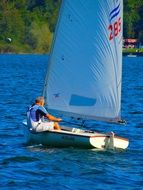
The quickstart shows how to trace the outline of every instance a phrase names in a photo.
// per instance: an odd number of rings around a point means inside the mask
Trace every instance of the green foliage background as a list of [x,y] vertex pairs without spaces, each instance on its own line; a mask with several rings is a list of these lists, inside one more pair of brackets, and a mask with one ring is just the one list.
[[[54,30],[60,4],[60,0],[0,0],[0,52],[2,53],[6,52],[23,53],[45,53],[49,52],[51,42]],[[9,39],[10,37],[11,41]]]
[[[55,28],[55,24],[56,22],[61,0],[0,0],[0,52],[3,53],[7,52],[16,53],[48,53],[50,49],[51,42]],[[143,44],[143,0],[124,0],[124,38],[138,38]]]
[[124,4],[124,38],[137,38],[143,45],[143,0],[123,0]]

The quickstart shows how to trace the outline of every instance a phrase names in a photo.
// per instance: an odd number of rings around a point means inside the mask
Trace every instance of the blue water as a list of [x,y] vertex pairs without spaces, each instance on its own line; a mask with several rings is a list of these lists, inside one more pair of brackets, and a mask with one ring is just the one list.
[[[40,95],[42,90],[47,64],[48,56],[44,55],[0,55],[0,116],[1,120],[0,133],[0,189],[4,190],[6,189],[10,190],[21,189],[27,190],[32,189],[39,189],[70,190],[72,189],[77,190],[104,189],[109,190],[117,189],[130,190],[135,189],[137,190],[142,189],[143,179],[143,149],[142,145],[143,133],[143,74],[142,70],[143,66],[143,57],[138,57],[134,58],[124,57],[123,62],[123,77],[122,100],[122,117],[128,121],[126,126],[98,124],[100,130],[110,131],[113,130],[118,134],[129,138],[130,144],[127,151],[119,152],[98,152],[94,150],[87,150],[68,148],[61,149],[55,148],[47,148],[40,146],[26,146],[25,147],[21,121],[25,118],[25,112],[28,106],[36,96]],[[92,124],[87,127],[92,128]]]

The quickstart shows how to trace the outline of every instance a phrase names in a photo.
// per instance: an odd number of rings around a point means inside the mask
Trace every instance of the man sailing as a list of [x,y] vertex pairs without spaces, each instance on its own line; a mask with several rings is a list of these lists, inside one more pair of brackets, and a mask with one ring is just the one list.
[[[28,112],[28,119],[30,120],[32,127],[32,129],[36,131],[37,132],[39,132],[49,130],[53,130],[53,129],[57,130],[61,130],[61,128],[58,123],[59,122],[63,119],[59,118],[57,118],[49,114],[45,108],[44,107],[45,102],[44,97],[40,96],[42,97],[37,97],[35,101],[35,104],[31,106]],[[42,120],[44,116],[46,118],[49,120],[44,122],[43,120]]]

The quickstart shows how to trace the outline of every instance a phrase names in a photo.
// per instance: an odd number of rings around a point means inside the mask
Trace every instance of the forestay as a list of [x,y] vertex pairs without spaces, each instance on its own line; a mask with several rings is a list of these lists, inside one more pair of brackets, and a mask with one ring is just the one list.
[[123,0],[64,0],[62,3],[56,30],[52,48],[49,60],[47,75],[45,80],[44,95],[49,109],[56,110],[72,116],[113,121],[117,121],[120,117],[121,88],[122,54],[122,27],[123,17],[122,19],[123,4]]

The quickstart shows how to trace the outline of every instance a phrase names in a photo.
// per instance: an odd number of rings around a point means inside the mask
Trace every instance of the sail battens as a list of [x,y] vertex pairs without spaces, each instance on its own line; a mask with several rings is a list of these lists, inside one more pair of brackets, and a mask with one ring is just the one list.
[[73,0],[62,0],[62,8],[60,12],[58,24],[56,31],[56,36],[53,43],[48,70],[48,76],[46,79],[46,85],[44,89],[44,95],[46,99],[46,103],[49,108],[73,115],[79,115],[88,118],[94,118],[104,120],[117,120],[120,116],[121,103],[122,67],[122,29],[123,21],[122,17],[123,7],[123,0],[112,1],[106,0],[98,0],[94,1],[90,0],[79,0],[81,1]]

